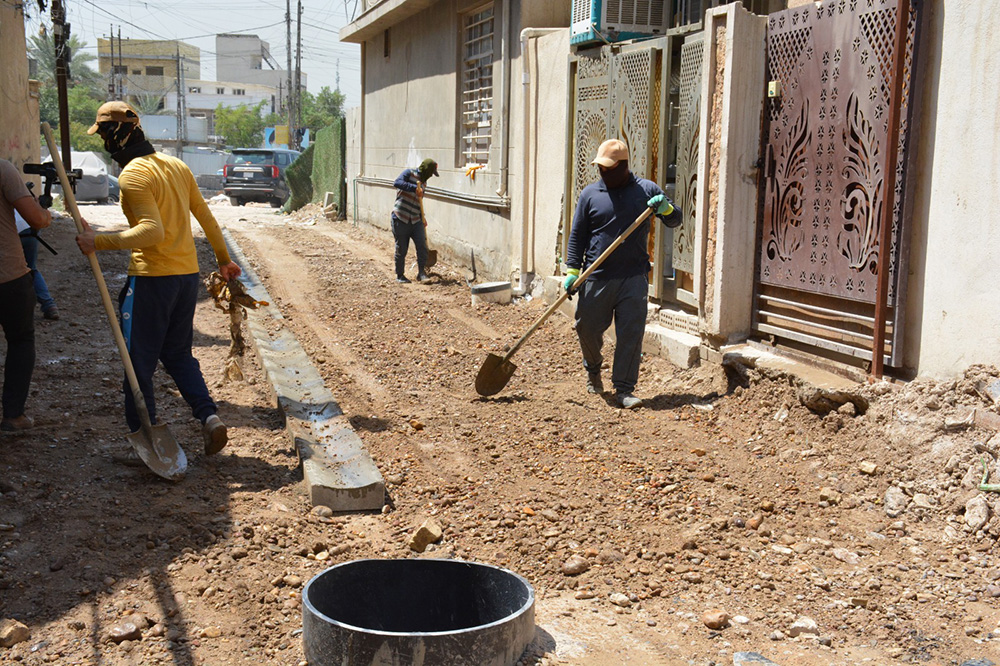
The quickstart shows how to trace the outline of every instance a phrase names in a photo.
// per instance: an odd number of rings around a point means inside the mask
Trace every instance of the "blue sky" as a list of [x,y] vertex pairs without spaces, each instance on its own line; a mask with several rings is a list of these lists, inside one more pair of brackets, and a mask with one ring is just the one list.
[[[130,0],[67,0],[67,20],[74,35],[89,46],[89,51],[95,55],[98,37],[108,37],[113,25],[116,37],[120,26],[122,39],[177,39],[201,48],[201,73],[203,79],[212,80],[215,76],[215,34],[225,32],[255,34],[270,44],[271,54],[283,69],[286,61],[285,0]],[[347,97],[346,108],[358,106],[360,102],[360,49],[358,45],[338,42],[339,30],[361,11],[359,0],[302,0],[302,72],[308,76],[308,91],[315,94],[324,86],[336,88],[339,68],[340,88]],[[37,4],[30,4],[26,24],[27,34],[37,34],[42,22],[51,27],[50,15],[40,16]],[[292,0],[292,37],[294,58],[296,3]]]

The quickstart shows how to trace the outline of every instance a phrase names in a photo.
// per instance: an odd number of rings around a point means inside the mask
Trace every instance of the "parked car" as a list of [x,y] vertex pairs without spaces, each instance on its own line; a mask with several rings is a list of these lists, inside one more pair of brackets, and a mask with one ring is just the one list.
[[[71,151],[71,158],[72,168],[82,170],[82,178],[77,180],[75,190],[75,197],[78,202],[92,201],[103,204],[110,203],[108,170],[107,165],[98,153],[90,151]],[[62,192],[58,185],[53,188],[53,192]],[[42,162],[50,160],[48,155],[43,155]]]
[[118,203],[120,199],[120,186],[117,177],[109,174],[108,176],[109,186],[109,192],[108,199],[110,203]]
[[290,193],[285,177],[285,171],[299,155],[298,151],[282,149],[254,148],[256,149],[234,149],[223,169],[223,187],[225,195],[229,197],[232,205],[239,206],[249,201],[266,202],[276,208],[284,204]]

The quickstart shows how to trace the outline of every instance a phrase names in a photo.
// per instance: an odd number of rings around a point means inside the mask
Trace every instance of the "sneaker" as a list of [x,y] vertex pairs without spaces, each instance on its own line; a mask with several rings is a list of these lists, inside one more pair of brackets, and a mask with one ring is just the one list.
[[47,310],[42,313],[44,318],[48,320],[59,320],[60,318],[57,306],[54,306]]
[[404,276],[397,276],[396,281],[398,283],[410,283],[411,281]]
[[641,407],[643,404],[642,400],[630,393],[624,392],[618,392],[616,395],[616,402],[619,407],[625,409],[635,409]]
[[593,394],[601,394],[604,390],[603,384],[600,372],[594,372],[592,373],[588,372],[587,379],[587,385],[586,385],[588,393]]
[[22,432],[30,429],[34,427],[34,423],[30,418],[23,414],[21,416],[14,418],[5,418],[0,421],[0,431],[9,432]]
[[423,272],[419,272],[417,278],[418,282],[423,282],[428,280],[430,279],[428,275]]
[[212,414],[206,420],[202,428],[206,455],[212,455],[217,453],[225,447],[228,441],[227,427],[216,414]]

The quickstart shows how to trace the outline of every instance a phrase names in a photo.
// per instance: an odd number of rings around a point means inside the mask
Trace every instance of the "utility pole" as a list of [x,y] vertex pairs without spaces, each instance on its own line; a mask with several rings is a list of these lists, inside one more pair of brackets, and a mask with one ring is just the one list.
[[287,83],[286,87],[288,95],[287,118],[288,132],[289,136],[287,140],[290,148],[292,144],[291,134],[293,123],[294,111],[293,104],[294,106],[292,91],[292,51],[291,28],[291,11],[290,4],[291,0],[286,0],[286,35]]
[[302,1],[298,0],[297,44],[296,55],[295,94],[295,112],[296,134],[292,140],[296,150],[300,149],[300,141],[297,134],[298,126],[302,124],[301,111],[301,35]]
[[60,140],[62,148],[62,160],[66,171],[72,170],[70,128],[67,91],[67,81],[69,77],[67,58],[67,44],[69,37],[70,25],[65,23],[65,8],[61,0],[52,0],[51,6],[56,62],[56,78],[59,118]]
[[183,76],[182,63],[178,44],[176,53],[177,73],[176,81],[177,91],[177,128],[176,157],[182,160],[183,140],[184,114],[183,93]]
[[108,87],[108,96],[107,101],[111,101],[115,99],[115,94],[117,90],[117,85],[116,66],[114,54],[114,27],[112,23],[110,27],[109,37],[110,51],[110,77]]
[[118,85],[116,99],[119,100],[123,100],[126,92],[125,87],[125,72],[123,62],[123,57],[121,41],[121,33],[120,26],[119,24],[118,33],[118,54],[119,60],[118,65],[118,70],[119,74],[117,78],[117,83]]

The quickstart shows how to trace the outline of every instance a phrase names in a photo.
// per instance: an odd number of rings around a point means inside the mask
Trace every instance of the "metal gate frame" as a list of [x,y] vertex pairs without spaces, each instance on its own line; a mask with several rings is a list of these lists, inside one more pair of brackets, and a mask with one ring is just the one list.
[[[887,352],[881,360],[894,367],[901,366],[906,267],[908,245],[906,163],[910,117],[916,104],[911,98],[917,39],[917,12],[909,11],[903,80],[894,82],[891,69],[897,0],[828,0],[771,14],[768,25],[768,72],[784,89],[778,95],[800,95],[783,110],[783,98],[769,100],[762,139],[763,168],[753,323],[755,331],[871,362],[879,316],[873,278],[888,259],[890,272],[889,291],[883,302],[892,315]],[[887,251],[880,251],[879,226],[883,176],[890,142],[895,142],[901,158],[894,166],[894,199],[891,233]],[[813,53],[814,30],[839,19],[846,9],[855,20],[855,32],[823,53]],[[844,85],[838,99],[838,82],[842,64],[847,72],[861,68],[868,85]],[[902,98],[898,125],[890,128],[887,109],[896,93]],[[828,266],[844,261],[859,281],[846,283],[843,275],[829,273]],[[799,78],[820,89],[810,97],[797,89]],[[771,61],[781,49],[792,49],[792,57]],[[857,291],[862,276],[867,274],[864,292]],[[835,30],[846,32],[843,22]],[[780,267],[782,274],[767,273]]]

